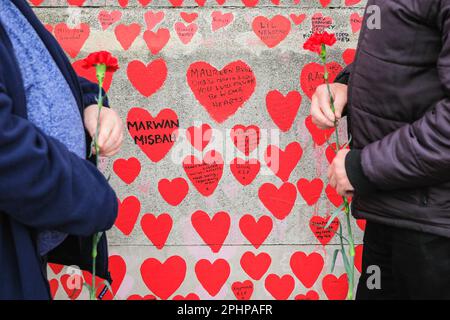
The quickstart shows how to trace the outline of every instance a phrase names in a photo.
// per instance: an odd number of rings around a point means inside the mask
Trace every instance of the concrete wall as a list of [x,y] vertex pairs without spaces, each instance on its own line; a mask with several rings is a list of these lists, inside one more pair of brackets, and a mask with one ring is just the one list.
[[[141,148],[133,141],[134,130],[128,131],[123,149],[115,158],[102,162],[102,168],[114,187],[121,202],[119,220],[109,234],[114,293],[117,299],[138,298],[170,298],[194,294],[202,299],[225,299],[248,298],[254,299],[295,298],[314,290],[321,299],[345,298],[346,284],[342,259],[338,258],[334,272],[330,273],[331,258],[339,242],[337,236],[314,231],[316,225],[336,208],[325,192],[327,160],[323,132],[314,130],[308,122],[310,95],[322,76],[317,57],[303,50],[302,45],[313,29],[326,27],[337,34],[338,42],[331,50],[330,69],[333,76],[350,61],[359,34],[358,29],[365,1],[337,0],[260,1],[253,8],[250,0],[245,4],[239,0],[213,1],[185,0],[182,4],[165,0],[142,1],[94,0],[78,1],[34,0],[35,12],[56,36],[79,70],[78,60],[97,50],[107,50],[118,56],[121,68],[113,77],[109,92],[112,108],[118,111],[124,121],[151,120],[159,114],[158,120],[179,120],[177,143],[164,142]],[[245,187],[232,174],[230,159],[246,156],[231,143],[230,130],[237,125],[256,125],[260,130],[260,142],[249,158],[260,160],[261,168],[255,179]],[[182,160],[191,155],[201,159],[202,152],[192,147],[187,138],[185,129],[207,123],[213,130],[212,137],[202,154],[214,150],[224,156],[224,166],[183,166]],[[87,298],[87,290],[71,292],[66,282],[70,269],[53,266],[49,270],[56,299]],[[269,144],[289,151],[280,158],[278,176],[270,169],[264,156]],[[221,69],[225,67],[233,71],[225,76],[199,78],[194,71]],[[213,102],[224,101],[246,101],[235,111],[230,107],[214,107]],[[241,166],[239,171],[244,182],[252,179],[251,174],[258,166]],[[169,128],[164,130],[150,129],[138,132],[145,135],[173,134]],[[358,245],[362,237],[361,227],[354,222],[353,227]],[[292,201],[296,201],[288,215],[278,211]],[[183,198],[180,204],[169,204],[163,197]],[[155,24],[149,12],[163,14],[163,19]],[[275,201],[273,214],[262,202]],[[164,185],[160,180],[181,178],[171,185]],[[340,127],[341,140],[346,140],[345,122]],[[299,179],[315,180],[315,184],[298,183]],[[213,89],[219,84],[227,84],[229,89]],[[286,193],[274,192],[284,183]],[[309,205],[305,199],[314,199],[320,193],[320,198]],[[253,246],[245,235],[254,234]],[[197,87],[198,82],[205,81],[210,85]],[[357,257],[359,261],[362,247],[358,246]],[[256,227],[252,219],[261,217]],[[312,256],[302,260],[302,252]],[[145,41],[153,47],[152,53]],[[187,185],[188,193],[182,196]],[[217,188],[211,193],[218,179]]]

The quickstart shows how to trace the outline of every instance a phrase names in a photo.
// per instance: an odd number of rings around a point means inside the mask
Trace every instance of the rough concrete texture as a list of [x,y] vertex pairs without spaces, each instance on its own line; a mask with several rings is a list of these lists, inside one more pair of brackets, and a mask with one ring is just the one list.
[[[176,1],[154,0],[145,6],[145,1],[70,1],[85,7],[69,6],[66,0],[33,1],[36,13],[56,36],[74,63],[96,50],[108,50],[118,57],[121,68],[114,76],[108,94],[113,108],[118,111],[125,125],[133,107],[144,108],[154,117],[163,109],[170,109],[177,114],[180,126],[176,144],[170,148],[165,142],[149,148],[149,156],[135,144],[128,130],[123,149],[117,156],[101,163],[121,201],[121,210],[115,227],[108,233],[112,258],[113,290],[117,299],[126,299],[133,295],[172,299],[177,295],[195,294],[202,299],[227,299],[246,298],[256,299],[293,298],[310,290],[316,291],[321,299],[345,297],[346,279],[336,280],[345,273],[341,257],[337,261],[333,276],[329,275],[333,253],[340,243],[337,235],[323,246],[313,231],[317,217],[326,217],[337,208],[329,200],[323,187],[318,201],[309,206],[304,197],[313,186],[304,186],[303,195],[295,191],[295,206],[286,217],[269,211],[260,200],[261,185],[269,182],[280,188],[284,180],[296,189],[299,179],[321,179],[326,187],[327,143],[323,143],[323,132],[315,134],[316,142],[306,124],[310,103],[308,95],[320,79],[322,69],[310,64],[319,62],[317,56],[303,50],[302,45],[313,29],[325,26],[338,36],[338,42],[330,51],[329,60],[343,66],[351,60],[351,51],[343,52],[356,47],[360,21],[365,1],[335,0],[328,1],[310,0],[276,2],[262,0],[253,8],[238,0],[228,0],[222,4],[209,0],[204,4],[190,0],[174,8]],[[199,101],[191,89],[187,78],[188,70],[193,63],[203,61],[220,70],[228,64],[241,59],[251,70],[240,73],[256,83],[253,94],[251,81],[233,88],[249,99],[223,122],[215,121],[203,105],[210,104],[211,98],[198,92]],[[189,179],[181,161],[192,154],[201,159],[203,153],[193,148],[187,139],[185,129],[207,123],[213,128],[212,140],[203,151],[217,150],[224,158],[223,175],[211,196],[204,188],[201,194]],[[244,186],[231,174],[230,161],[236,156],[245,157],[232,143],[229,132],[236,125],[255,125],[260,128],[261,141],[250,157],[260,160],[261,170],[251,184]],[[280,131],[268,111],[266,98],[272,90],[278,90],[283,96],[294,90],[301,95],[301,104],[290,130]],[[293,172],[288,176],[278,177],[268,168],[264,154],[270,143],[283,149],[295,141],[301,145],[301,160],[296,165],[294,158],[299,155],[298,146],[281,160],[280,170],[289,172],[289,164],[294,163]],[[184,178],[190,189],[180,204],[171,206],[162,196],[157,184],[161,179]],[[52,287],[58,299],[68,299],[66,269],[51,268]],[[148,41],[163,48],[151,53],[144,38],[151,37],[147,27],[154,32],[166,27],[171,35],[167,44],[153,40]],[[164,67],[157,68],[154,64],[147,70],[134,60],[148,63],[162,58],[167,68],[167,77],[159,88],[152,90],[161,77]],[[260,278],[248,273],[249,266],[261,266],[268,256],[271,264]],[[264,43],[257,35],[259,26],[270,26],[273,37]],[[259,227],[245,225],[243,215],[265,217]],[[154,25],[143,17],[151,11],[163,13],[163,19]],[[269,196],[280,200],[276,207],[290,202],[290,195],[277,195],[273,190],[268,192]],[[296,252],[315,253],[308,264],[297,263],[300,253],[291,258]],[[263,240],[262,246],[253,246],[245,235],[252,231]],[[265,253],[258,262],[241,258],[246,252]],[[352,226],[357,244],[361,243],[361,229],[354,221]],[[217,212],[226,212],[216,216],[212,223],[200,214],[192,215],[200,209],[211,217]],[[182,192],[179,187],[169,186],[167,194],[174,196]],[[141,165],[140,173],[134,172],[136,160],[125,162],[121,160],[135,157]],[[339,129],[342,142],[346,140],[346,127],[343,121]],[[251,26],[256,17],[271,18],[278,15],[283,16],[269,23],[261,18]],[[80,296],[77,291],[71,298],[88,298],[85,289]],[[163,148],[171,149],[160,161],[158,156]],[[86,24],[82,31],[71,31],[65,28],[80,28],[80,23]],[[212,269],[203,259],[219,262]],[[271,232],[264,230],[264,224],[274,223]],[[218,279],[218,289],[210,284],[211,278]],[[333,76],[340,68],[333,64],[330,71]],[[275,100],[281,105],[289,103],[278,96]],[[281,42],[276,43],[277,36],[288,34]],[[159,216],[167,213],[157,222],[151,215]],[[136,85],[133,78],[146,78]],[[346,235],[345,221],[341,215],[340,219]],[[123,28],[134,23],[136,30]],[[183,13],[195,13],[191,20]],[[169,111],[163,111],[163,118],[168,119]],[[226,99],[233,93],[222,91]],[[156,130],[150,130],[144,134],[154,134]],[[325,260],[322,268],[319,256]],[[281,111],[280,119],[288,111]]]

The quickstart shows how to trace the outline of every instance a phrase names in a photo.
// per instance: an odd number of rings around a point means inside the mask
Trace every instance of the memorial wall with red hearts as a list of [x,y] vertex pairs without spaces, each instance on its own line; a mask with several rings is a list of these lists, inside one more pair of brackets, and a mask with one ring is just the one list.
[[[336,34],[337,43],[331,50],[327,66],[331,80],[354,58],[365,1],[359,0],[29,0],[35,11],[66,52],[79,75],[95,81],[95,71],[83,69],[80,61],[91,52],[105,49],[119,58],[120,70],[106,76],[104,87],[108,92],[111,105],[122,117],[126,134],[124,145],[120,153],[112,159],[103,159],[99,165],[117,192],[119,207],[118,219],[109,233],[111,275],[114,280],[104,299],[332,299],[345,299],[348,285],[342,259],[338,258],[333,272],[331,268],[334,252],[340,246],[336,232],[343,221],[335,219],[328,230],[322,229],[342,200],[327,183],[326,170],[334,155],[331,137],[335,130],[320,130],[312,123],[309,113],[312,94],[317,86],[323,83],[324,68],[317,57],[303,50],[302,45],[312,32],[325,30]],[[50,286],[55,299],[88,299],[87,289],[73,289],[73,267],[53,265],[49,266]],[[363,221],[352,221],[357,245],[355,262],[358,276],[361,269]],[[87,272],[81,272],[78,281],[90,283],[93,277]],[[343,142],[348,139],[344,120],[338,129]]]

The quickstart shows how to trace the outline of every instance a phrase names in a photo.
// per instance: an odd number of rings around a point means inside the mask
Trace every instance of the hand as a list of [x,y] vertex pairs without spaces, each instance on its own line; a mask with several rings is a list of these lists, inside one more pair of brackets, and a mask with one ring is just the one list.
[[312,97],[311,111],[312,121],[315,125],[321,129],[328,129],[334,127],[334,122],[342,117],[342,113],[347,103],[347,85],[338,83],[330,84],[330,89],[334,98],[335,113],[333,114],[330,104],[330,99],[327,88],[326,84],[319,85]]
[[328,169],[328,177],[330,186],[336,189],[337,193],[342,196],[349,197],[353,197],[354,188],[353,187],[348,179],[345,167],[345,158],[347,154],[351,150],[347,149],[343,149],[338,152],[335,157],[333,161]]
[[[118,153],[122,144],[124,136],[122,120],[114,110],[107,108],[102,108],[100,115],[100,126],[99,130],[98,143],[100,150],[100,155],[103,156],[110,157]],[[97,105],[92,105],[84,109],[84,124],[91,137],[94,137],[97,125],[98,107]],[[95,150],[92,151],[95,155]]]

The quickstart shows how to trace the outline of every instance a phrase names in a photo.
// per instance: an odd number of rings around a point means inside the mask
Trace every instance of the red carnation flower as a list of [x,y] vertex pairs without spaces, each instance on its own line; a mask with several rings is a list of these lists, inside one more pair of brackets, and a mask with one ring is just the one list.
[[114,72],[118,70],[119,69],[118,62],[117,58],[113,57],[110,52],[104,51],[98,51],[100,52],[95,52],[90,54],[83,60],[84,64],[83,67],[87,69],[92,68],[90,67],[95,67],[98,65],[105,65],[106,67],[106,71],[110,72]]
[[303,48],[310,51],[320,54],[322,49],[322,45],[333,46],[336,42],[336,38],[334,34],[331,34],[326,32],[320,33],[316,32],[304,43]]

